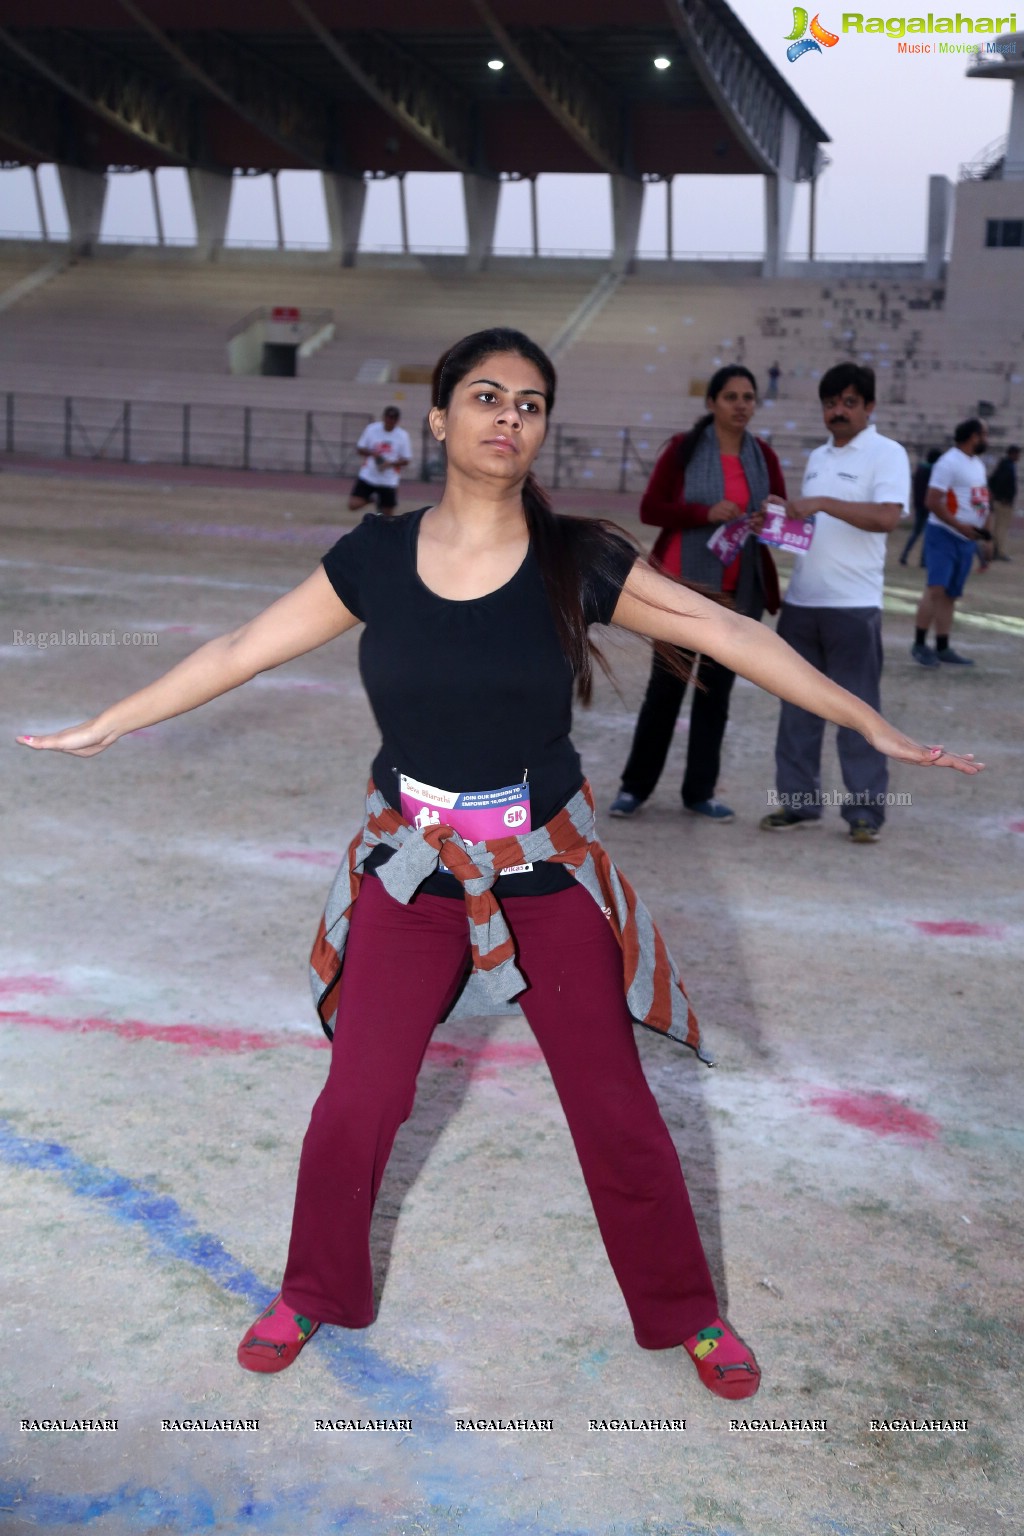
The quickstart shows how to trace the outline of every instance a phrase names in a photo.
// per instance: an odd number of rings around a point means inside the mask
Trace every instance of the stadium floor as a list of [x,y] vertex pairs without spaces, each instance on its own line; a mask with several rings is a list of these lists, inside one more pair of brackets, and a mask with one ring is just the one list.
[[[380,1318],[364,1333],[324,1329],[283,1377],[248,1377],[235,1365],[235,1343],[280,1277],[300,1138],[328,1060],[306,989],[306,957],[333,868],[357,821],[374,735],[348,636],[191,715],[131,738],[92,762],[30,754],[12,740],[86,717],[301,580],[349,518],[335,493],[36,471],[0,476],[5,589],[6,918],[0,938],[1,1196],[4,1231],[0,1525],[6,1533],[342,1532],[357,1536],[884,1536],[984,1536],[1022,1529],[1019,1282],[1021,878],[1024,834],[1020,693],[1024,644],[1024,558],[973,577],[956,641],[978,661],[973,673],[921,672],[907,654],[920,572],[890,563],[884,707],[917,738],[974,751],[991,766],[977,779],[895,767],[890,788],[913,801],[894,808],[878,846],[850,846],[836,811],[817,832],[769,838],[756,830],[771,785],[776,702],[742,681],[735,692],[720,792],[739,813],[730,827],[694,823],[677,805],[682,741],[655,798],[636,823],[604,821],[603,839],[642,891],[680,962],[718,1066],[641,1032],[640,1051],[679,1150],[728,1314],[758,1352],[765,1384],[752,1403],[724,1404],[704,1392],[680,1350],[646,1354],[635,1347],[548,1077],[521,1016],[443,1025],[428,1053],[413,1117],[400,1133],[374,1222]],[[575,733],[601,807],[615,791],[648,665],[638,643],[609,642],[622,697],[603,681]],[[550,1431],[479,1432],[456,1427],[465,1420],[552,1420]],[[411,1430],[322,1430],[318,1422],[411,1420]],[[590,1428],[622,1420],[685,1420],[685,1431]],[[117,1431],[51,1431],[32,1424],[116,1419]],[[257,1431],[162,1427],[257,1420]],[[841,787],[828,737],[824,787]],[[604,504],[629,525],[632,502]]]

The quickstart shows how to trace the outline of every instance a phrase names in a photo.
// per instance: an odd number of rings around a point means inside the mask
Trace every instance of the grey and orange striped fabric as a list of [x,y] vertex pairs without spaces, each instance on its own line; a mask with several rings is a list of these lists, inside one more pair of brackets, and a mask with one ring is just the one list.
[[394,850],[394,856],[375,870],[390,896],[407,904],[425,879],[443,865],[463,886],[468,920],[472,966],[459,998],[460,1014],[484,1014],[509,1011],[526,983],[515,963],[514,942],[493,887],[503,869],[544,860],[563,865],[585,888],[609,920],[622,950],[625,999],[633,1020],[691,1047],[709,1066],[712,1060],[701,1047],[697,1021],[679,974],[646,907],[596,838],[594,801],[588,782],[548,824],[526,835],[467,844],[452,828],[436,824],[417,830],[389,805],[371,781],[368,787],[365,824],[351,844],[331,888],[311,956],[310,980],[314,1001],[325,1032],[331,1039],[350,917],[370,852],[382,844]]

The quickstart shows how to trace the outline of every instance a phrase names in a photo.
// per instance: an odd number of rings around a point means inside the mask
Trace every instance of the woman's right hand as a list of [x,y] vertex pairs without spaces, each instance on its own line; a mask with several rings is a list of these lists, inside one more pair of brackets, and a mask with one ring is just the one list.
[[118,733],[108,726],[102,726],[98,718],[43,736],[18,736],[17,741],[21,744],[37,750],[55,750],[82,757],[97,755],[119,739]]
[[708,512],[708,521],[715,523],[726,523],[734,520],[744,515],[743,510],[735,503],[727,499],[723,499],[711,506]]

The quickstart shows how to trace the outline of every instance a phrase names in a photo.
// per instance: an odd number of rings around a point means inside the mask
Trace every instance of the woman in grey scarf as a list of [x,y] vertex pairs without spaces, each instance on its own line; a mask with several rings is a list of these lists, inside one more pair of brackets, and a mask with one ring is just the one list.
[[[779,609],[778,579],[770,550],[756,542],[754,522],[735,559],[725,565],[707,544],[716,527],[752,515],[755,519],[768,493],[786,497],[782,468],[771,447],[747,430],[758,400],[755,376],[743,365],[731,364],[720,368],[710,380],[706,400],[707,412],[689,432],[673,436],[659,457],[641,503],[641,521],[662,528],[650,557],[654,566],[755,619]],[[671,668],[656,654],[619,793],[610,809],[611,816],[626,817],[636,814],[653,791],[664,766],[686,688],[686,675],[696,660],[692,652],[679,652],[679,668]],[[702,657],[692,706],[686,770],[681,790],[684,807],[695,815],[722,823],[734,820],[734,812],[714,796],[734,674],[709,657]]]

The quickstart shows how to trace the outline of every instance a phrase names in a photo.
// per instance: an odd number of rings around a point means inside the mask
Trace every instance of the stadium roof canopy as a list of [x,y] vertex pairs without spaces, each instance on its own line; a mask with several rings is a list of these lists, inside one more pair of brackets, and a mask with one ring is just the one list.
[[9,165],[51,162],[83,168],[182,166],[197,170],[308,168],[342,177],[447,170],[484,178],[592,171],[633,179],[711,172],[813,178],[825,132],[722,0],[331,0],[0,0],[0,159]]

